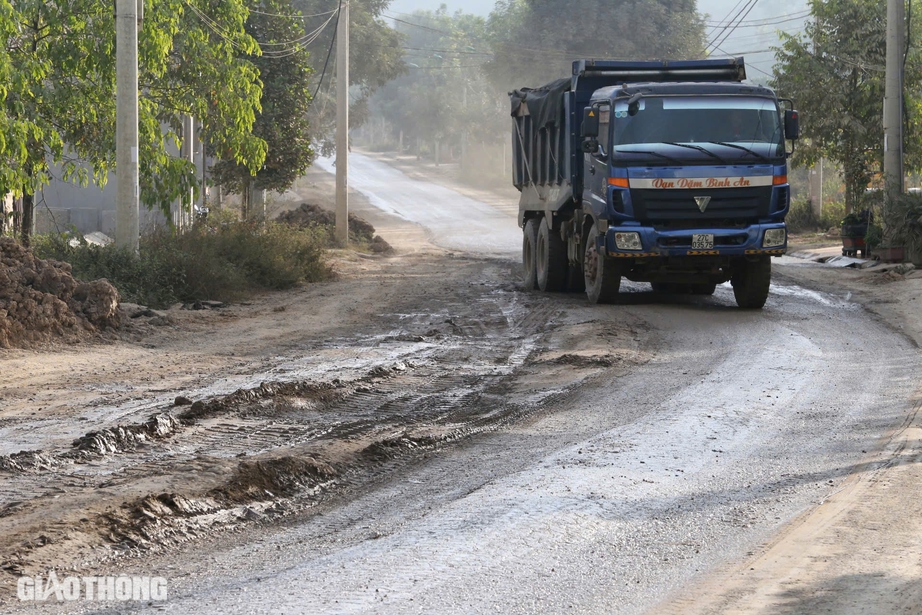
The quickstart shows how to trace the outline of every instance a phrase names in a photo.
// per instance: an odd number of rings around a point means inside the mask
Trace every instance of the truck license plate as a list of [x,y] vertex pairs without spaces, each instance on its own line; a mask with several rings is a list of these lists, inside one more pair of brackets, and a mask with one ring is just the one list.
[[714,234],[692,234],[692,249],[698,250],[713,249],[714,245]]

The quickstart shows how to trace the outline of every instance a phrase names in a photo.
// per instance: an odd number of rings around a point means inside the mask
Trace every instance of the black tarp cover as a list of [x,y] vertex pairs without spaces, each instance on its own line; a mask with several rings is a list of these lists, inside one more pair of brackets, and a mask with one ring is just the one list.
[[571,90],[572,82],[571,78],[563,78],[537,88],[522,88],[514,91],[510,94],[511,106],[511,116],[516,117],[522,104],[526,104],[534,126],[539,129],[551,126],[559,126],[559,122],[562,120],[564,103],[563,94]]

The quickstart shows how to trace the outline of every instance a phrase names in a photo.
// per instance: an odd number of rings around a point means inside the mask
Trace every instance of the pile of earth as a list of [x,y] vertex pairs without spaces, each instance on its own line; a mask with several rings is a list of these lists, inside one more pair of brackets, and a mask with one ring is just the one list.
[[[335,227],[335,213],[313,204],[303,203],[296,209],[285,212],[278,216],[278,221],[301,227],[315,225]],[[378,253],[388,252],[393,248],[380,236],[375,235],[375,228],[368,222],[349,213],[349,228],[350,240],[356,243],[369,245],[372,251]]]
[[90,282],[80,282],[71,275],[71,267],[68,263],[40,259],[12,238],[4,237],[0,239],[0,348],[22,347],[58,339],[74,341],[108,328],[116,328],[120,326],[119,293],[109,282],[103,279]]

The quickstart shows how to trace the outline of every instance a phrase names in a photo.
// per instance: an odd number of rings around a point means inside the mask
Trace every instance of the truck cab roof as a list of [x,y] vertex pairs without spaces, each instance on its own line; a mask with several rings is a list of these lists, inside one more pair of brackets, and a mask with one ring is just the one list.
[[731,96],[736,95],[775,98],[774,91],[764,86],[727,82],[689,82],[677,83],[645,82],[625,84],[604,87],[594,91],[591,97],[591,103],[597,103],[609,101],[623,97],[630,97],[638,93],[649,95],[724,95]]

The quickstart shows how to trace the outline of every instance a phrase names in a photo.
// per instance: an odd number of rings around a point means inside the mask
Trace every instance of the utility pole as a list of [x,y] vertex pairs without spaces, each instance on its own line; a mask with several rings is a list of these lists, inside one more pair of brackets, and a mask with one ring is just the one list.
[[903,147],[903,108],[903,61],[905,50],[905,7],[904,0],[887,0],[887,23],[886,78],[883,122],[884,128],[884,164],[885,190],[888,201],[903,192],[904,183],[902,153]]
[[[182,134],[181,157],[194,165],[194,119],[191,115],[185,114],[182,117]],[[181,223],[181,229],[184,230],[190,228],[194,221],[194,203],[193,199],[194,191],[191,186],[187,193],[183,195],[180,201]]]
[[[824,159],[821,157],[813,167],[809,171],[809,196],[812,210],[816,220],[822,219],[823,193],[823,175]],[[813,49],[813,55],[817,56],[817,38],[820,33],[820,26],[819,15],[816,15],[814,21],[814,29],[812,45]]]
[[138,131],[138,31],[140,0],[116,0],[116,106],[116,225],[115,242],[118,247],[137,253],[139,249],[139,196]]
[[336,209],[335,213],[336,227],[336,238],[345,246],[348,242],[348,139],[349,117],[349,0],[343,0],[341,7],[341,12],[338,18],[336,62],[337,104],[336,135]]
[[812,210],[818,221],[822,217],[823,188],[823,175],[824,159],[820,158],[816,163],[809,171],[809,191]]

